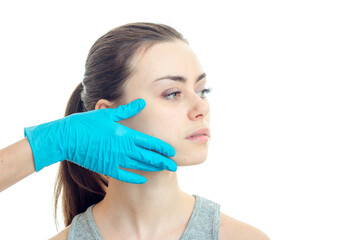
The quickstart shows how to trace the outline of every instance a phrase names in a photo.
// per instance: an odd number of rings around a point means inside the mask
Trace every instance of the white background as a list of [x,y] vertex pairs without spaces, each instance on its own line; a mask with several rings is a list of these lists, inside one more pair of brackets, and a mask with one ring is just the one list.
[[[213,92],[210,97],[212,137],[207,161],[201,165],[178,168],[180,187],[189,194],[198,194],[221,204],[221,211],[239,220],[250,224],[262,230],[272,239],[296,240],[313,239],[360,239],[360,146],[360,9],[356,1],[321,1],[317,0],[293,1],[156,1],[9,1],[0,3],[0,97],[1,104],[0,149],[23,138],[23,128],[62,118],[69,96],[82,78],[87,54],[94,41],[114,27],[131,22],[145,21],[168,24],[183,34],[199,58]],[[0,194],[0,239],[45,239],[57,234],[53,217],[53,186],[58,163],[28,177]]]

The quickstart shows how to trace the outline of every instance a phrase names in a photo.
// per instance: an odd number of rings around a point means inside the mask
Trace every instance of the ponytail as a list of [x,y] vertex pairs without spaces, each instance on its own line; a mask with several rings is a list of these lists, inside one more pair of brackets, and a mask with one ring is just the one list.
[[68,101],[65,112],[65,116],[67,116],[74,113],[82,112],[84,111],[83,106],[83,102],[81,98],[81,97],[83,90],[83,86],[82,81],[75,89],[72,94],[69,100]]
[[[56,178],[54,192],[55,201],[54,205],[55,215],[55,222],[58,229],[57,212],[59,198],[62,192],[62,211],[64,218],[64,223],[66,227],[71,224],[72,220],[76,215],[85,211],[90,206],[101,201],[104,197],[106,193],[106,189],[108,185],[108,178],[103,175],[97,173],[82,167],[69,161],[61,161]],[[67,104],[66,109],[65,116],[67,116],[74,113],[83,112],[83,103],[81,99],[81,94],[83,90],[83,86],[81,82],[73,92]]]

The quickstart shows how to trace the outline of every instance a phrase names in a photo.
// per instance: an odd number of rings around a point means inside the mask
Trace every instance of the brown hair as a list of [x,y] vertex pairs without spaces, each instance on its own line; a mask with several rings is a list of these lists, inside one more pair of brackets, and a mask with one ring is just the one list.
[[[188,42],[181,34],[171,27],[163,24],[159,24],[140,22],[123,25],[113,29],[98,39],[91,48],[86,61],[84,79],[76,88],[73,92],[66,106],[65,116],[75,113],[94,110],[96,104],[100,99],[104,99],[118,103],[123,102],[124,95],[123,88],[125,81],[131,77],[135,70],[131,63],[132,59],[138,52],[141,49],[147,50],[154,44],[162,42],[181,40],[188,44]],[[55,223],[58,228],[57,213],[58,201],[62,192],[62,210],[65,226],[70,225],[74,216],[85,211],[91,205],[99,202],[104,198],[108,184],[108,178],[101,174],[91,171],[69,161],[61,161],[56,179],[54,191],[55,204]]]

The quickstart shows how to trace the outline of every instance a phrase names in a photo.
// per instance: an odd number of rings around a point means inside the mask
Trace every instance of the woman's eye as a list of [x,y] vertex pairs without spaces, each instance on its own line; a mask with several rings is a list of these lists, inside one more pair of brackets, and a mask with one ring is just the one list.
[[[174,99],[174,97],[176,97],[180,98],[182,96],[183,92],[181,91],[177,91],[167,94],[165,94],[166,99],[167,98]],[[205,94],[206,95],[208,94],[213,90],[210,88],[206,88],[206,89],[199,91],[201,99],[202,98],[206,98]]]
[[212,88],[207,88],[199,92],[201,93],[200,97],[202,98],[206,98],[207,97],[203,95],[206,94],[206,95],[210,93],[212,90]]
[[169,94],[166,94],[165,97],[172,99],[174,99],[169,97],[171,96],[175,96],[176,94],[180,94],[181,97],[182,92],[180,91],[175,91],[177,92],[173,92]]

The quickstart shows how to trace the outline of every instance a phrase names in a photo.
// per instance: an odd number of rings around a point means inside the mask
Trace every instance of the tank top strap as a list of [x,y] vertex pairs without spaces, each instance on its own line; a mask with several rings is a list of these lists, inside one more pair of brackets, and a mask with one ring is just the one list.
[[192,239],[203,240],[219,240],[220,214],[220,204],[217,203],[205,198],[195,194],[193,196],[197,199],[190,219],[186,229],[180,239],[181,240],[188,240]]
[[84,212],[75,216],[73,219],[69,229],[68,240],[80,240],[84,239],[91,240],[103,240],[99,232],[92,214],[92,209],[95,205],[96,204],[92,205]]

